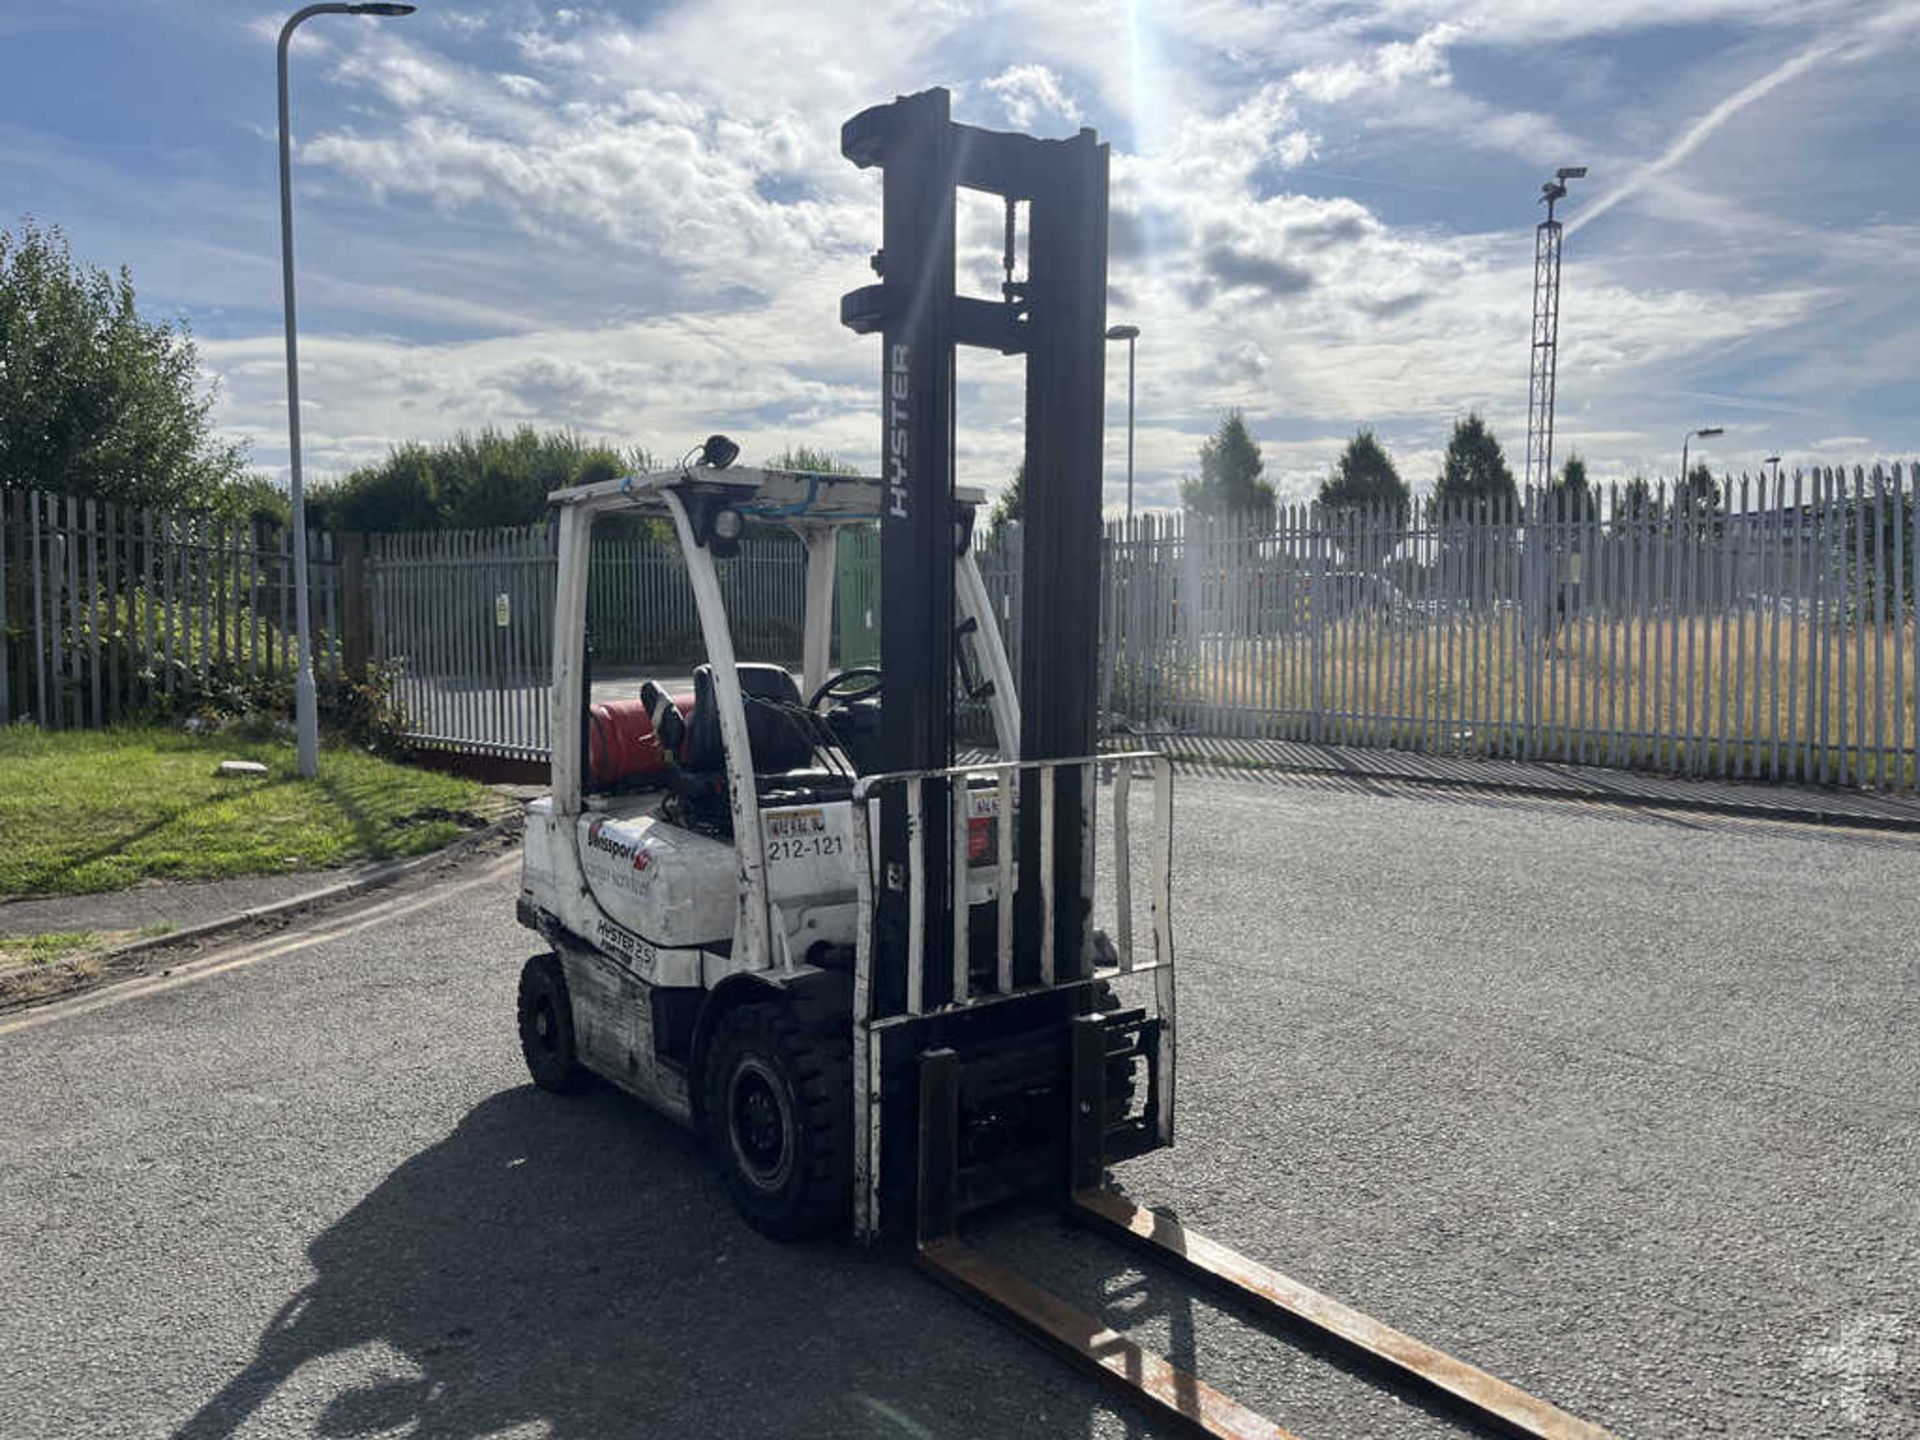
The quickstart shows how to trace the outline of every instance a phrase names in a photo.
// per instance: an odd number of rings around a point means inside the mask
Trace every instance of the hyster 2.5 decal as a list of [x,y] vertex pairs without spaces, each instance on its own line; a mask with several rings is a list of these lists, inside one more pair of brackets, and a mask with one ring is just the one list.
[[643,976],[652,976],[658,956],[654,947],[640,937],[609,920],[602,918],[598,923],[595,940],[603,950],[625,961]]

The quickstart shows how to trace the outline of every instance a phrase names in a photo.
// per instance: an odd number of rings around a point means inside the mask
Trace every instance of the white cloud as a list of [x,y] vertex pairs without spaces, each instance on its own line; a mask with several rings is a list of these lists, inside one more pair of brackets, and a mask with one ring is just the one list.
[[1370,54],[1296,70],[1289,79],[1293,89],[1310,100],[1325,104],[1339,103],[1364,90],[1393,90],[1406,80],[1421,80],[1438,87],[1450,84],[1445,48],[1463,34],[1462,26],[1445,22],[1429,28],[1411,42],[1389,42],[1378,47]]
[[1581,229],[1642,189],[1649,182],[1675,169],[1738,113],[1842,50],[1846,42],[1839,40],[1827,40],[1805,48],[1720,101],[1690,125],[1656,159],[1632,173],[1627,180],[1584,209],[1566,226],[1569,232]]
[[1058,118],[1076,126],[1080,119],[1080,110],[1065,93],[1059,77],[1045,65],[1029,64],[1011,67],[984,82],[985,88],[1000,99],[1007,123],[1017,130],[1032,130],[1044,118]]
[[[442,240],[443,322],[481,335],[431,342],[314,332],[306,340],[319,462],[343,467],[400,438],[495,422],[565,424],[662,449],[716,427],[737,430],[751,454],[805,442],[870,462],[877,442],[874,346],[837,326],[838,294],[868,281],[864,260],[879,238],[878,184],[838,155],[839,121],[875,100],[946,77],[962,119],[1051,133],[1090,122],[1113,137],[1113,317],[1141,324],[1138,455],[1143,503],[1165,503],[1221,407],[1244,405],[1286,493],[1306,493],[1356,423],[1378,423],[1419,481],[1454,415],[1478,407],[1522,450],[1531,254],[1526,224],[1407,216],[1406,208],[1329,193],[1314,164],[1380,176],[1378,134],[1411,132],[1439,152],[1550,166],[1577,156],[1614,175],[1656,146],[1607,91],[1547,114],[1467,84],[1466,46],[1499,49],[1726,14],[1718,0],[1594,0],[1582,6],[1391,0],[1358,9],[1313,0],[1282,13],[1232,0],[1146,10],[1015,1],[985,20],[970,3],[764,8],[748,0],[699,0],[628,22],[598,10],[560,11],[513,34],[511,53],[470,60],[391,33],[343,35],[331,74],[365,110],[329,124],[301,149],[304,168]],[[1760,283],[1718,261],[1750,217],[1735,198],[1712,204],[1682,183],[1685,133],[1654,158],[1621,215],[1663,222],[1654,246],[1570,247],[1562,363],[1563,414],[1597,471],[1665,446],[1652,414],[1737,354],[1789,356],[1773,385],[1871,384],[1911,360],[1912,233],[1899,221],[1837,234],[1810,220],[1776,221],[1744,251],[1786,268]],[[969,357],[961,460],[970,478],[993,483],[1016,462],[1019,365]],[[1860,274],[1900,275],[1882,300],[1900,316],[1882,339],[1799,355],[1798,333],[1836,308]],[[230,383],[225,412],[237,427],[274,435],[272,341],[208,344]],[[398,333],[435,308],[432,287],[414,280],[353,298]],[[962,210],[961,271],[989,286],[998,280],[998,217]],[[1124,363],[1109,365],[1109,476],[1124,463]],[[1768,2],[1746,12],[1777,67],[1792,6]],[[1797,87],[1777,83],[1761,111],[1788,103]],[[1837,409],[1822,431],[1860,428]],[[1727,127],[1726,101],[1699,122]]]
[[499,86],[517,99],[544,99],[551,94],[549,87],[533,77],[515,73],[503,73],[495,77]]

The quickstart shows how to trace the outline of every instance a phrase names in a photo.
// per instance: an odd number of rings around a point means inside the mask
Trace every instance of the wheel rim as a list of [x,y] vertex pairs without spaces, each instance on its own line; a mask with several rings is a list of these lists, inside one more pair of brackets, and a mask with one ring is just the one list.
[[729,1089],[728,1122],[731,1147],[743,1177],[762,1191],[777,1191],[782,1187],[792,1166],[789,1110],[785,1091],[770,1068],[756,1057],[746,1056],[737,1065]]
[[557,1018],[551,1000],[542,998],[536,1007],[533,1022],[534,1034],[543,1052],[550,1054],[555,1050],[557,1042]]

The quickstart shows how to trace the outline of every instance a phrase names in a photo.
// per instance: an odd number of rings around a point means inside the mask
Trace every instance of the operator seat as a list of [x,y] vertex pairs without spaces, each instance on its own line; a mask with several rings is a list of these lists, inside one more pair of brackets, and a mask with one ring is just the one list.
[[[818,802],[846,798],[851,794],[851,779],[815,765],[820,736],[791,674],[779,665],[744,662],[736,665],[760,805]],[[681,735],[672,726],[671,704],[651,681],[641,688],[643,702],[665,723],[660,738],[680,760],[673,785],[692,824],[721,833],[731,832],[723,738],[713,668],[704,663],[694,671],[694,697]]]
[[[755,775],[772,775],[811,767],[815,754],[815,738],[804,716],[804,703],[794,678],[783,666],[742,662],[736,666]],[[704,663],[694,671],[694,702],[688,721],[683,766],[696,773],[722,771],[726,765],[713,668]]]

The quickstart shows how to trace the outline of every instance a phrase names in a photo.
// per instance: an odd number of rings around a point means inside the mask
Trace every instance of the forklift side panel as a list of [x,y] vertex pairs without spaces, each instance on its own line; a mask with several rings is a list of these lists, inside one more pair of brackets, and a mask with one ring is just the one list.
[[603,1078],[649,1103],[683,1124],[691,1122],[685,1074],[657,1054],[653,1030],[652,987],[607,954],[571,943],[558,946],[569,990],[576,1041],[582,1062]]

